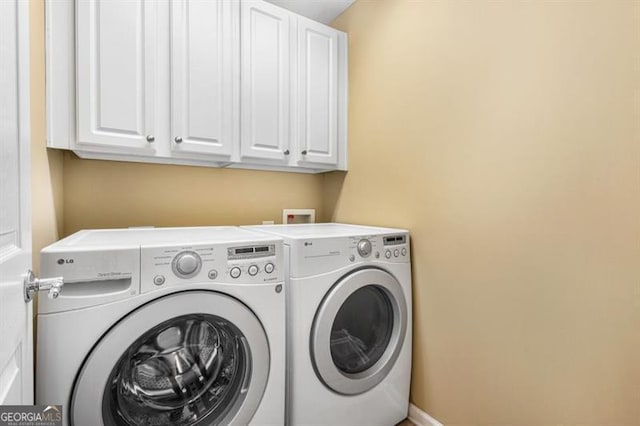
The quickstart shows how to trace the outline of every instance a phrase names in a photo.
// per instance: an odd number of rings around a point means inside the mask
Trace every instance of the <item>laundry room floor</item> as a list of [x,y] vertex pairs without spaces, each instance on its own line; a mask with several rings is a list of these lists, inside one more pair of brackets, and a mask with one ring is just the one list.
[[397,426],[415,426],[409,419],[405,419],[405,420],[396,425]]

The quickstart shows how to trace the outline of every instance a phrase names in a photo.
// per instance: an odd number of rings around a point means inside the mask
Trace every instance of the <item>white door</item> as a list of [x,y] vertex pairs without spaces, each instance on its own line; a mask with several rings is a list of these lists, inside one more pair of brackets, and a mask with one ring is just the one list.
[[262,1],[243,1],[241,5],[241,153],[243,157],[275,160],[287,163],[289,154],[290,126],[290,98],[291,92],[290,69],[292,14],[285,10]]
[[154,101],[156,34],[156,2],[141,0],[86,0],[76,2],[77,91],[78,140],[75,148],[82,150],[89,146],[115,147],[120,153],[124,149],[154,152]]
[[238,136],[239,118],[237,113],[239,81],[239,26],[239,1],[176,0],[172,3],[171,26],[171,66],[172,150],[177,153],[209,154],[227,157],[231,156],[234,143]]
[[337,165],[338,161],[338,46],[339,41],[338,32],[319,23],[303,18],[298,19],[298,45],[296,62],[298,71],[298,87],[296,99],[298,103],[294,109],[297,116],[298,131],[296,135],[297,146],[299,150],[296,154],[299,161],[327,165]]
[[23,292],[23,280],[26,272],[31,266],[31,238],[29,202],[30,193],[29,182],[30,165],[29,146],[30,142],[29,95],[29,2],[17,0],[2,0],[0,4],[0,302],[0,405],[8,404],[12,405],[33,404],[32,304],[25,304]]

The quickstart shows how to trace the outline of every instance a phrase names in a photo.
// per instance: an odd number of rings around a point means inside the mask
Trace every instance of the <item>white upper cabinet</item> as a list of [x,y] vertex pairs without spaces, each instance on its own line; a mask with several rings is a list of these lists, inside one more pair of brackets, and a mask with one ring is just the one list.
[[290,150],[289,143],[290,138],[291,70],[290,55],[291,51],[292,13],[262,1],[243,1],[241,8],[241,156],[247,158],[273,160],[287,163]]
[[156,15],[156,2],[140,0],[94,0],[90,1],[78,1],[76,5],[77,27],[76,39],[77,47],[77,141],[72,141],[73,146],[87,150],[89,145],[116,148],[121,151],[154,151],[154,120],[155,116],[154,93],[155,89]]
[[297,40],[297,83],[296,110],[297,131],[295,136],[300,156],[298,161],[337,166],[338,162],[338,111],[339,33],[333,29],[305,18],[300,17],[298,21]]
[[261,0],[46,0],[47,117],[48,147],[74,150],[82,158],[289,171],[314,173],[347,169],[347,43],[346,34]]
[[239,84],[238,35],[239,1],[185,0],[173,0],[170,14],[171,54],[171,148],[173,153],[196,154],[209,154],[230,159],[238,136],[238,88]]

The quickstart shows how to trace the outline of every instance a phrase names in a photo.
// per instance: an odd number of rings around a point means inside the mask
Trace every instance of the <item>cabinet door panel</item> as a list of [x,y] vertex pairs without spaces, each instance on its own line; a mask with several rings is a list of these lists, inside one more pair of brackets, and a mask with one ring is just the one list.
[[338,158],[337,146],[338,138],[338,33],[330,28],[301,17],[298,24],[298,97],[299,105],[297,109],[299,130],[297,134],[297,140],[301,153],[300,161],[331,165],[337,164]]
[[241,30],[242,50],[241,79],[241,124],[241,154],[247,157],[286,161],[285,151],[289,149],[290,127],[290,60],[291,16],[290,12],[260,1],[247,1],[242,3]]
[[230,156],[237,133],[238,119],[236,112],[238,76],[237,60],[238,24],[239,5],[238,1],[175,0],[172,4],[171,29],[172,57],[172,148],[173,152],[199,153]]
[[155,57],[155,2],[140,0],[94,0],[77,2],[77,52],[78,146],[89,145],[111,146],[120,148],[153,149],[147,138],[153,136]]

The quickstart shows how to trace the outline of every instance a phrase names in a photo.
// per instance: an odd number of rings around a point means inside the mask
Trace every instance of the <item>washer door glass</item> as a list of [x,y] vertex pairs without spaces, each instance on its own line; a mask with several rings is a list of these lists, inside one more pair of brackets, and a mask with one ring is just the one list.
[[330,389],[341,394],[351,395],[363,393],[379,384],[386,376],[394,365],[402,347],[407,329],[407,307],[403,289],[395,277],[386,271],[374,267],[355,271],[343,277],[327,292],[316,313],[311,334],[310,348],[314,368],[321,381]]
[[256,413],[267,384],[270,367],[270,352],[266,333],[257,317],[247,306],[231,296],[211,291],[188,291],[169,294],[149,302],[128,313],[102,336],[86,358],[78,374],[72,394],[70,408],[70,424],[75,426],[96,425],[177,425],[248,424]]
[[242,385],[247,374],[249,355],[242,344],[243,335],[237,328],[216,315],[186,315],[167,320],[140,336],[120,358],[113,369],[103,396],[103,416],[108,423],[129,425],[152,424],[195,425],[207,418],[207,423],[219,421],[243,394]]
[[385,351],[389,343],[393,328],[393,308],[388,296],[383,290],[374,285],[368,285],[358,289],[350,295],[342,305],[335,317],[331,331],[330,349],[333,361],[340,371],[351,374],[361,372],[370,368],[378,361]]

